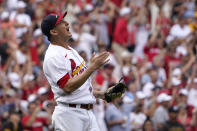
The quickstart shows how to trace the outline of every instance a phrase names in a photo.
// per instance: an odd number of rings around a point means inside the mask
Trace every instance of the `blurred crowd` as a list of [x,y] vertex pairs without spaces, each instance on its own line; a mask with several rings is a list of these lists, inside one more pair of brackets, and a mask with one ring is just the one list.
[[45,51],[50,43],[40,30],[40,25],[43,18],[50,13],[60,14],[66,10],[68,13],[64,20],[69,22],[72,38],[69,42],[70,46],[77,50],[84,59],[88,65],[92,53],[98,54],[104,51],[110,52],[110,61],[92,75],[92,83],[95,90],[100,90],[104,91],[108,88],[114,85],[122,78],[125,83],[128,87],[124,97],[115,99],[112,103],[107,103],[102,100],[98,100],[94,106],[94,112],[101,131],[197,131],[197,61],[196,57],[197,49],[197,0],[0,0],[0,130],[5,131],[52,131],[51,118],[52,113],[56,104],[53,98],[53,94],[47,81],[43,74],[42,67]]

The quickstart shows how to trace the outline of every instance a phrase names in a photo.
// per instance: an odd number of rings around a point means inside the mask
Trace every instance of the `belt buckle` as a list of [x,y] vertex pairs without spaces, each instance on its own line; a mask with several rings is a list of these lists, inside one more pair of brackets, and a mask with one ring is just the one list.
[[81,108],[81,106],[82,105],[78,104],[77,103],[76,108]]
[[90,110],[91,106],[91,104],[88,104],[88,110]]

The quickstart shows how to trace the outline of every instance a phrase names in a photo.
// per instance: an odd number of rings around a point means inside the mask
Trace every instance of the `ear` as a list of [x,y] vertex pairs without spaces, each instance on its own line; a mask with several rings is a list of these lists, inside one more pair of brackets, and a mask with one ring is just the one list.
[[50,32],[51,35],[57,35],[58,33],[55,29],[51,29]]

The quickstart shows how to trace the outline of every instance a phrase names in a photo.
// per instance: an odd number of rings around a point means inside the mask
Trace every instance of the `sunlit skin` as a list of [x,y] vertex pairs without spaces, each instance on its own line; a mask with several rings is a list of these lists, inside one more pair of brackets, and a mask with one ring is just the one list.
[[69,41],[69,39],[70,39],[72,35],[70,31],[69,30],[69,23],[67,21],[61,20],[54,28],[50,30],[51,38],[51,43],[56,44],[54,45],[59,45],[65,47],[67,49],[69,49],[68,45]]

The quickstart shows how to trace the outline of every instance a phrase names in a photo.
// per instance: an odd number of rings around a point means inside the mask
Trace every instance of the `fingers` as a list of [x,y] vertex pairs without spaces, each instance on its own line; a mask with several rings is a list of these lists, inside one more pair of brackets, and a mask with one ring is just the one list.
[[[98,58],[98,59],[101,63],[105,63],[107,58],[109,57],[109,53],[105,52],[107,53],[101,54]],[[109,59],[108,58],[108,60],[109,60]]]
[[105,64],[109,62],[110,60],[111,59],[107,59],[106,62],[105,60],[103,64]]
[[[100,67],[107,63],[110,61],[110,59],[107,59],[107,60],[104,59],[104,60],[101,61],[99,65]],[[105,60],[105,61],[104,60]]]
[[[106,63],[109,62],[110,59],[107,59],[109,57],[109,53],[108,52],[103,52],[103,53],[101,53],[99,56],[96,57],[95,59],[98,63],[100,63],[101,66]],[[107,59],[107,60],[106,59]]]
[[90,60],[90,61],[95,69],[98,69],[99,68],[106,63],[109,62],[110,59],[107,57],[109,57],[109,53],[108,52],[104,52],[102,53],[97,56],[96,57],[94,52]]
[[106,59],[109,55],[109,53],[108,52],[105,52],[101,53],[99,56],[95,57],[99,59],[100,58]]
[[109,53],[107,52],[102,52],[102,53],[95,57],[95,53],[92,54],[94,55],[92,55],[90,60],[92,61],[96,60],[94,61],[100,61],[102,64],[102,60],[103,62],[109,55]]
[[91,62],[95,57],[95,52],[94,51],[91,57],[90,60]]

